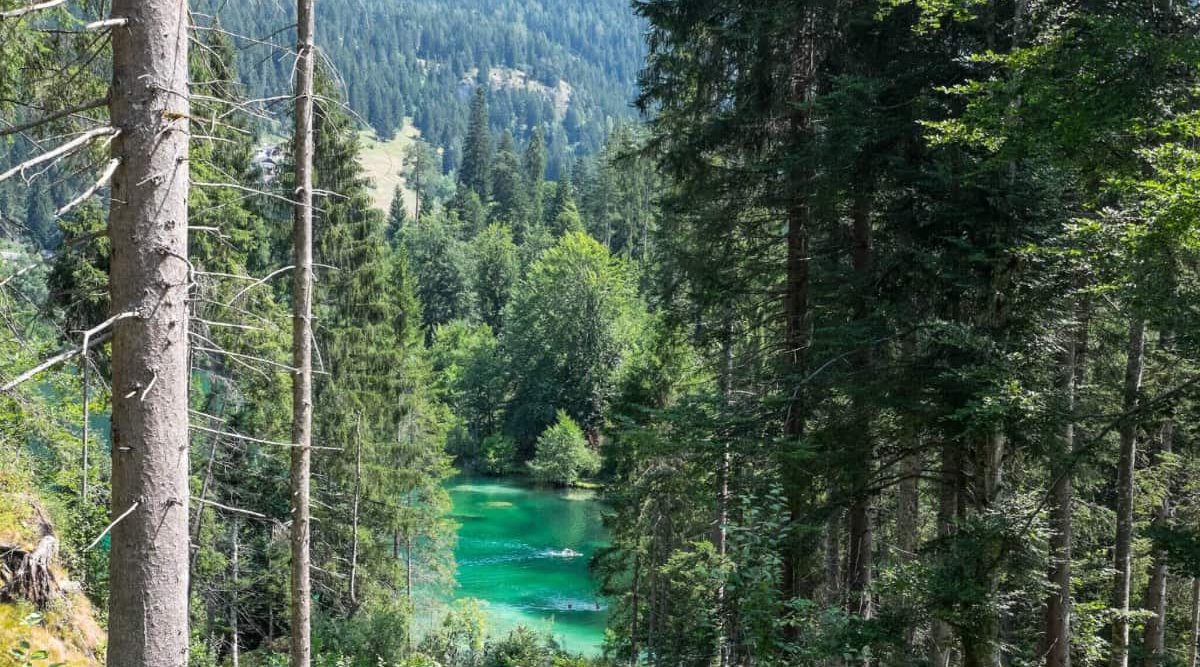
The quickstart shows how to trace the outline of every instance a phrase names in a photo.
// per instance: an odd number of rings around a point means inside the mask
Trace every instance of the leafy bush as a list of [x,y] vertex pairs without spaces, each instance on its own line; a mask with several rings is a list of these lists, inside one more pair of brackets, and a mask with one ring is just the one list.
[[501,475],[507,473],[512,468],[515,444],[511,437],[500,434],[494,434],[485,438],[480,445],[480,451],[479,464],[482,471],[492,475]]
[[566,486],[576,483],[582,476],[594,474],[599,471],[601,462],[598,454],[590,448],[579,425],[567,415],[566,411],[558,410],[556,423],[544,431],[537,439],[535,457],[528,465],[535,478],[544,482]]

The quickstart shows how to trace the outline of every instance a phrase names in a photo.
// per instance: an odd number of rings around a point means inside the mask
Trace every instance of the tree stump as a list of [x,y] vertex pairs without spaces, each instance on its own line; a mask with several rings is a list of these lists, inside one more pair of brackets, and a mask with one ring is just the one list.
[[0,545],[0,575],[6,582],[0,589],[0,600],[6,601],[27,600],[40,610],[44,610],[61,595],[61,588],[51,568],[58,549],[58,540],[52,535],[44,535],[33,552],[14,545]]

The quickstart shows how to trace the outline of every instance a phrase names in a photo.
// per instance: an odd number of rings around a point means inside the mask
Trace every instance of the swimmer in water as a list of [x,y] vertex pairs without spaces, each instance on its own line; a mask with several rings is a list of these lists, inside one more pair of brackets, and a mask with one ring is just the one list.
[[573,610],[573,603],[568,603],[568,608],[569,610]]

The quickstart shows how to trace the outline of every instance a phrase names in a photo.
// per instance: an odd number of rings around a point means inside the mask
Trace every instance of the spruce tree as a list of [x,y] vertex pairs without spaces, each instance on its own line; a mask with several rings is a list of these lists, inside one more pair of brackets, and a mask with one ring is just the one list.
[[488,112],[488,103],[485,82],[476,86],[471,108],[467,134],[463,142],[462,164],[459,171],[459,185],[473,191],[482,200],[488,200],[492,188],[493,147]]
[[540,222],[543,216],[542,187],[544,182],[547,163],[546,150],[543,128],[539,125],[534,131],[527,145],[522,158],[523,170],[529,204],[529,219],[535,224]]
[[508,226],[513,230],[515,239],[519,243],[523,242],[529,225],[529,210],[528,187],[523,175],[524,171],[515,150],[511,133],[506,132],[503,136],[496,156],[492,195],[491,222]]
[[387,217],[385,237],[390,244],[398,240],[409,222],[408,208],[405,202],[403,190],[398,184],[394,190],[392,199]]

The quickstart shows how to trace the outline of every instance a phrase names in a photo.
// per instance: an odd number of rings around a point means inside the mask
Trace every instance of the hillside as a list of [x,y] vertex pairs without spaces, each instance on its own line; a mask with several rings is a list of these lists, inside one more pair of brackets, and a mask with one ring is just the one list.
[[[554,178],[571,155],[598,152],[615,121],[632,116],[631,102],[644,53],[641,24],[626,0],[532,0],[357,0],[317,3],[318,43],[334,67],[352,110],[384,140],[390,139],[409,116],[425,141],[445,151],[444,169],[448,172],[459,165],[471,88],[481,83],[488,85],[492,127],[497,133],[510,129],[521,145],[536,126],[546,127],[549,177]],[[269,97],[285,91],[293,62],[283,45],[290,42],[291,6],[268,0],[222,3],[208,0],[199,3],[201,12],[217,7],[219,25],[247,39],[238,39],[242,75],[254,97]]]
[[24,667],[28,665],[61,665],[65,667],[93,667],[103,663],[104,630],[97,623],[91,601],[81,593],[80,583],[68,581],[68,575],[56,555],[52,555],[50,565],[52,599],[43,610],[18,595],[9,595],[13,580],[19,576],[21,553],[33,553],[41,540],[52,539],[51,545],[58,545],[55,523],[40,498],[35,495],[33,481],[19,472],[22,466],[6,459],[6,466],[0,472],[0,667]]

